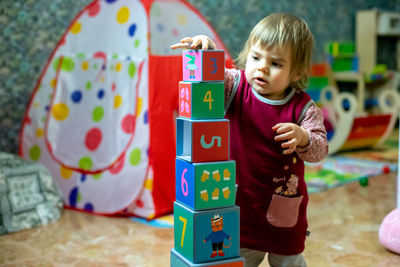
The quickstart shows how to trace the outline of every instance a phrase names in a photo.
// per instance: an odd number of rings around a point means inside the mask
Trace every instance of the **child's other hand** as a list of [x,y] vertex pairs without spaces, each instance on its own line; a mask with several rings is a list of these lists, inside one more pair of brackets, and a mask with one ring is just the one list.
[[201,49],[205,50],[209,49],[212,50],[216,48],[215,44],[208,36],[204,35],[197,35],[193,37],[186,37],[181,40],[180,43],[177,43],[170,46],[171,49],[185,48],[186,49]]
[[309,143],[309,138],[307,130],[293,123],[279,123],[272,127],[272,128],[277,134],[274,139],[276,142],[288,140],[282,143],[282,148],[284,148],[283,154],[290,154],[295,151],[296,147],[306,147]]

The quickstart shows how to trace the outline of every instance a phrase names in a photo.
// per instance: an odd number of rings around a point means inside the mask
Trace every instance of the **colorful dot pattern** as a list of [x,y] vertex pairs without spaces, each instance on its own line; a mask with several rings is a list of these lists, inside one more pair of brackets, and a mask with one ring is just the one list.
[[192,36],[196,34],[204,34],[210,37],[217,42],[217,47],[223,47],[221,42],[208,25],[204,23],[203,19],[193,12],[190,8],[178,1],[155,1],[151,7],[150,16],[151,24],[150,22],[151,30],[151,53],[158,55],[181,55],[181,50],[173,50],[169,48],[170,44],[176,43],[176,41],[188,36]]
[[[136,97],[136,88],[139,78],[138,70],[140,65],[147,56],[147,36],[146,13],[139,2],[125,0],[113,1],[100,0],[93,3],[78,17],[74,20],[41,79],[39,89],[35,93],[28,115],[33,120],[24,128],[24,136],[27,141],[24,148],[25,156],[35,161],[43,162],[52,173],[64,196],[66,205],[91,212],[111,213],[122,209],[138,198],[144,198],[145,208],[153,205],[146,195],[151,196],[151,191],[141,189],[145,179],[148,164],[149,134],[148,120],[144,114],[148,114],[147,82],[143,82],[139,88],[139,95]],[[142,210],[141,216],[153,216],[154,210]],[[121,195],[120,203],[111,198],[114,194]],[[90,30],[100,26],[104,31],[100,33]],[[103,167],[107,168],[97,173],[86,173]],[[117,36],[120,42],[109,41]],[[142,190],[142,196],[137,196]],[[76,51],[77,46],[82,50]]]
[[[167,56],[174,53],[181,53],[169,49],[169,45],[178,39],[191,34],[193,29],[188,25],[196,25],[198,30],[213,37],[213,31],[190,8],[178,1],[172,1],[166,10],[165,2],[154,1],[149,14],[151,22],[148,26],[147,14],[140,1],[126,0],[100,0],[92,3],[71,23],[39,81],[39,86],[33,95],[32,104],[29,108],[23,132],[23,149],[24,157],[43,163],[51,172],[64,197],[66,205],[89,212],[112,213],[125,209],[139,216],[153,218],[154,214],[152,169],[149,165],[149,119],[147,81],[140,81],[138,97],[135,92],[140,64],[148,58],[149,50],[152,54]],[[148,64],[144,63],[143,72],[146,79],[157,78],[148,76]],[[106,169],[97,173],[86,173],[102,167]],[[151,35],[151,50],[149,43]]]

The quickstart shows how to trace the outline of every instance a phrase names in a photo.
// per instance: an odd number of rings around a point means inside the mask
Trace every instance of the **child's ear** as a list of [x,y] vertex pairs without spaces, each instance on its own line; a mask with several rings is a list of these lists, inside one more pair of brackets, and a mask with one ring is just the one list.
[[301,72],[297,72],[299,73],[294,73],[294,75],[292,77],[291,82],[296,82],[301,78],[302,74]]

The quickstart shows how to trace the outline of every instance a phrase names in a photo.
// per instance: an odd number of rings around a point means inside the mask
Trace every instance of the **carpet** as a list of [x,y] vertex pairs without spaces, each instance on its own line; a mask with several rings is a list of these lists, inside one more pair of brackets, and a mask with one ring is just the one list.
[[350,151],[344,152],[329,156],[323,161],[317,164],[312,164],[306,163],[305,179],[308,187],[308,192],[311,193],[323,191],[333,187],[343,185],[352,182],[360,182],[360,185],[364,186],[368,185],[368,179],[380,174],[388,173],[397,170],[398,152],[399,143],[398,136],[398,130],[395,130],[385,142],[380,146],[369,149]]

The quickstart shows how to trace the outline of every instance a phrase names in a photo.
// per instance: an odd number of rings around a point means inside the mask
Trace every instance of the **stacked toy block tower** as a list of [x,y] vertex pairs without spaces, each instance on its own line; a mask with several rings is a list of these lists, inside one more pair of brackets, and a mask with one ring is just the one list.
[[244,259],[239,257],[239,207],[235,206],[236,188],[236,174],[235,161],[229,160],[229,120],[224,119],[224,52],[220,50],[184,50],[183,55],[183,80],[179,84],[179,116],[177,120],[176,194],[176,200],[174,204],[174,247],[171,251],[171,266],[244,266]]

